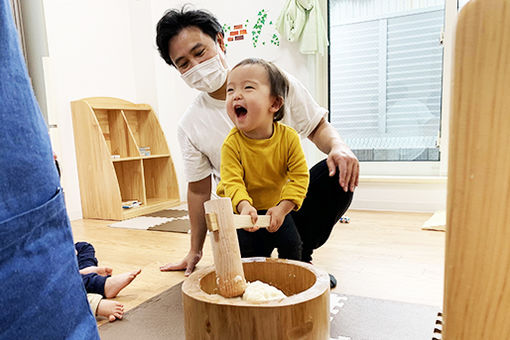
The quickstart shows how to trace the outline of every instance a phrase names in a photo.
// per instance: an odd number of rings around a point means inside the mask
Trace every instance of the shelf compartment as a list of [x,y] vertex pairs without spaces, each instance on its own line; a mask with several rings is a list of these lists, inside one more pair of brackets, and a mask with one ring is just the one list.
[[161,129],[157,118],[155,114],[152,110],[133,110],[125,109],[123,111],[124,115],[138,147],[150,147],[151,156],[164,155],[168,155],[169,151],[164,134]]
[[146,194],[147,201],[151,203],[156,203],[163,200],[179,199],[179,194],[178,189],[175,185],[175,176],[173,164],[169,156],[165,157],[142,159],[145,182]]
[[125,120],[121,110],[115,110],[95,109],[94,113],[98,122],[111,155],[118,155],[122,158],[139,156],[138,148]]
[[121,195],[121,201],[130,201],[137,200],[145,204],[147,203],[145,192],[143,176],[143,172],[141,160],[130,160],[132,161],[113,162],[118,182]]

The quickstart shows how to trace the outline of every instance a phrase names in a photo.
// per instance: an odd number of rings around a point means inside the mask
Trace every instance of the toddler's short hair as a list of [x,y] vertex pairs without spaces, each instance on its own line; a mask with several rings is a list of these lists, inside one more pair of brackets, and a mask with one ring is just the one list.
[[[232,70],[240,66],[247,65],[259,65],[263,66],[266,70],[268,75],[270,86],[270,91],[272,96],[277,97],[281,97],[283,102],[284,102],[288,93],[289,89],[289,83],[287,78],[281,70],[274,64],[265,60],[258,58],[247,58],[238,63]],[[278,121],[282,119],[284,115],[284,103],[283,103],[279,110],[274,114],[273,121]]]

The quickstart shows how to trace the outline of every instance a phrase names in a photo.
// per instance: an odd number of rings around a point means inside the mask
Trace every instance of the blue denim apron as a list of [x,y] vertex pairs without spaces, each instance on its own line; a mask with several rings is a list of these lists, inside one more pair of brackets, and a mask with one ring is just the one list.
[[99,339],[95,319],[90,310],[81,278],[79,274],[70,226],[46,128],[31,88],[12,17],[9,0],[0,0],[0,339]]

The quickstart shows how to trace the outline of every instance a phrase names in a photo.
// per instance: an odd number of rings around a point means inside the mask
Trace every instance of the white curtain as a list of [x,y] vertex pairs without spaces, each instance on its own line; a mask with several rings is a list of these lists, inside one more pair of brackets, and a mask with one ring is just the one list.
[[20,0],[10,0],[13,13],[13,16],[16,28],[17,28],[20,39],[20,42],[23,54],[26,62],[28,62],[27,58],[25,41],[24,34],[22,16],[21,5]]

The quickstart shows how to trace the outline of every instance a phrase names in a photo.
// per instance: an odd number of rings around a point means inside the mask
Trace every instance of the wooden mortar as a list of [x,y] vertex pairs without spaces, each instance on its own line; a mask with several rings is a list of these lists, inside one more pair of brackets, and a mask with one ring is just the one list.
[[263,258],[246,258],[242,264],[246,279],[251,282],[258,280],[269,284],[281,290],[288,297],[279,302],[269,302],[261,304],[246,302],[239,298],[227,299],[219,295],[214,266],[207,267],[197,271],[184,281],[182,288],[186,339],[190,340],[199,339],[212,339],[223,340],[230,339],[243,340],[304,339],[316,340],[329,339],[329,278],[328,274],[306,263],[288,260]]

